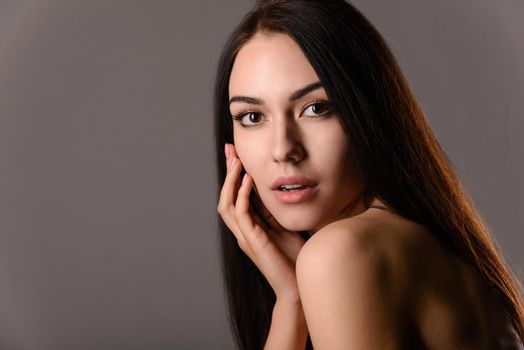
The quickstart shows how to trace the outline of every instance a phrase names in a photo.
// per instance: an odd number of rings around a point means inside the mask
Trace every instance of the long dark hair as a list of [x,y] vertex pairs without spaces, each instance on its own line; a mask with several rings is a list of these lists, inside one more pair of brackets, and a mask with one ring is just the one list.
[[[228,83],[235,57],[240,48],[257,32],[276,32],[288,34],[297,42],[317,74],[352,146],[364,183],[364,202],[368,205],[373,197],[380,199],[400,215],[426,227],[445,248],[472,266],[501,301],[509,314],[520,338],[524,340],[524,309],[518,281],[510,272],[486,226],[458,177],[452,165],[433,134],[395,59],[383,38],[366,18],[350,4],[342,0],[267,0],[258,2],[232,33],[220,58],[216,80],[214,105],[218,195],[225,178],[226,166],[223,151],[224,143],[233,143],[233,128],[228,103]],[[239,247],[235,237],[219,218],[222,267],[230,322],[234,338],[240,349],[262,349],[269,331],[275,296],[265,278]],[[309,338],[307,348],[312,349]]]

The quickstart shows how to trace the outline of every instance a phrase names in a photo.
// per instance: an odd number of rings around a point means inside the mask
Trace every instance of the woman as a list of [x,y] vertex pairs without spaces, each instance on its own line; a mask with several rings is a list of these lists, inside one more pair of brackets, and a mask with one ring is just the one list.
[[222,260],[231,326],[239,349],[406,349],[513,349],[521,347],[524,336],[524,310],[518,283],[507,268],[490,235],[430,129],[384,39],[358,10],[342,0],[276,0],[258,2],[232,34],[220,59],[215,92],[215,129],[220,190],[217,209],[222,219],[220,223]]

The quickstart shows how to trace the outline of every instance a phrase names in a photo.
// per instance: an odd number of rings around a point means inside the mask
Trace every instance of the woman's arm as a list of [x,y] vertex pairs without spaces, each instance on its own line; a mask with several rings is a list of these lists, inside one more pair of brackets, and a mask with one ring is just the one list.
[[277,299],[277,301],[273,309],[272,318],[269,334],[264,347],[264,350],[296,350],[304,350],[306,345],[308,335],[308,331],[304,313],[300,302],[289,302]]

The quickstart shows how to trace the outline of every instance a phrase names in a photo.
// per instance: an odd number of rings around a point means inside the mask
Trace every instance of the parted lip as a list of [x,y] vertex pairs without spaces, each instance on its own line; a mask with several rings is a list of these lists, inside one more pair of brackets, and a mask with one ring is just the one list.
[[283,176],[279,177],[273,182],[272,187],[273,190],[277,190],[280,186],[285,185],[299,184],[300,185],[315,186],[316,184],[314,181],[302,176]]

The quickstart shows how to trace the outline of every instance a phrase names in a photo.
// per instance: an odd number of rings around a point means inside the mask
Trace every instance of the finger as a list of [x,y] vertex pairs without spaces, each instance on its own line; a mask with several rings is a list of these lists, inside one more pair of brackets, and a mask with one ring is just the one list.
[[236,157],[236,153],[232,149],[232,145],[226,144],[227,147],[229,147],[228,151],[229,155],[226,160],[228,170],[220,195],[218,206],[218,210],[223,220],[236,238],[240,248],[247,254],[249,258],[253,260],[254,256],[246,241],[242,232],[236,220],[234,204],[237,196],[239,184],[239,175],[242,168],[240,160]]
[[230,157],[233,156],[238,157],[236,150],[236,148],[234,144],[229,144],[229,149]]
[[233,145],[227,143],[225,144],[226,150],[225,149],[226,159],[226,167],[228,173],[231,170],[232,166],[232,161],[236,158],[238,158],[234,149]]
[[236,154],[237,153],[233,151],[234,149],[233,145],[229,144],[225,144],[227,145],[229,155],[227,156],[226,161],[226,165],[228,172],[230,171],[232,167],[232,163],[234,159],[238,158]]
[[264,220],[264,219],[260,217],[260,215],[251,208],[250,207],[250,212],[255,222],[256,223],[262,227],[262,229],[268,233],[272,230],[271,229]]
[[234,214],[234,204],[236,201],[239,185],[239,175],[241,172],[242,167],[234,149],[234,145],[226,143],[227,152],[226,150],[227,157],[226,159],[227,171],[220,195],[218,205],[219,212],[226,223],[233,232],[234,232],[238,239],[244,239],[238,235],[240,235],[239,229]]
[[256,193],[253,197],[253,208],[260,216],[271,230],[277,231],[279,232],[283,231],[287,231],[275,218],[271,212],[267,208],[262,201],[259,195]]
[[236,220],[245,239],[245,240],[255,254],[262,249],[265,249],[270,241],[267,232],[264,232],[261,226],[255,222],[250,212],[249,196],[253,183],[252,177],[246,173],[240,188],[235,206],[235,212]]
[[271,240],[279,239],[278,234],[267,222],[267,221],[260,217],[259,214],[250,209],[251,214],[255,223],[258,224]]
[[230,169],[226,175],[220,194],[218,206],[225,211],[230,209],[233,207],[236,200],[237,190],[239,186],[239,176],[241,167],[239,160],[233,157],[230,157],[231,161]]
[[[269,223],[273,215],[266,208],[257,193],[250,192],[250,211],[256,223],[262,226],[263,230],[268,233],[273,234],[275,229]],[[253,189],[255,189],[254,182],[253,180]]]
[[271,217],[273,217],[272,216],[271,212],[267,209],[263,203],[257,190],[256,184],[255,183],[253,179],[252,178],[253,183],[252,187],[253,191],[250,195],[252,206],[253,211],[258,214],[261,219],[265,221]]
[[[271,216],[273,216],[272,215],[263,203],[258,193],[253,193],[252,196],[252,202],[254,210],[259,214],[261,218],[265,220]],[[254,186],[253,189],[255,188]]]
[[[238,158],[234,163],[232,162],[231,168],[226,175],[221,191],[217,207],[217,210],[220,214],[223,220],[237,238],[237,240],[243,240],[240,229],[236,221],[235,215],[234,204],[236,200],[240,169],[241,168]],[[235,159],[231,155],[229,159]]]
[[[233,173],[233,171],[237,171],[235,178],[236,178],[233,196],[228,196],[227,202],[231,201],[231,202],[236,204],[228,207],[228,212],[237,212],[236,203],[238,199],[239,191],[238,189],[240,178],[238,175],[241,173],[242,167],[241,162],[238,157],[236,150],[235,145],[231,144],[228,144],[229,158],[232,159],[234,158],[237,159],[234,165],[231,166],[230,173]],[[245,232],[238,223],[238,216],[235,214],[228,214],[233,216],[233,220],[238,228],[237,232],[235,232],[239,245],[244,252],[256,263],[255,257],[248,241],[246,238]],[[263,222],[259,217],[259,221],[258,225],[267,229],[267,224],[266,226]],[[250,210],[248,205],[248,217],[254,213]],[[251,216],[251,221],[254,225],[255,222]],[[237,170],[237,163],[240,163]],[[242,188],[241,183],[239,188]],[[249,191],[248,194],[249,197]]]

